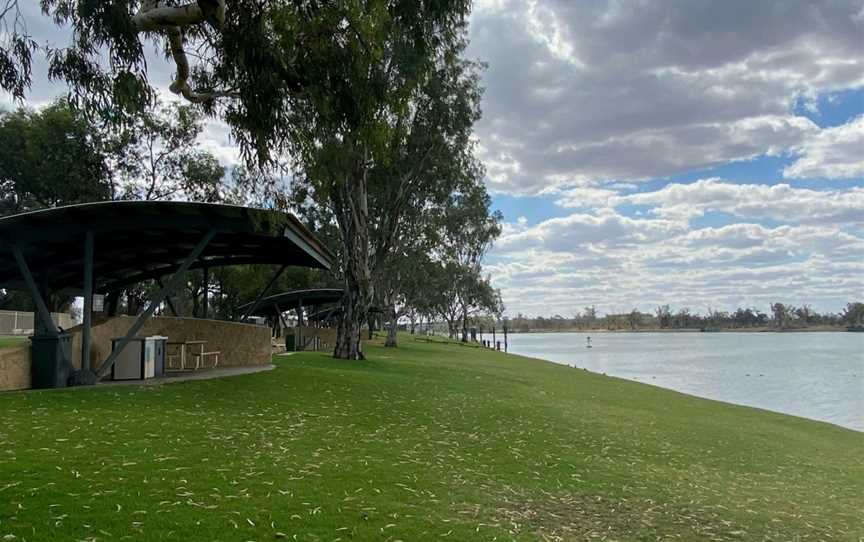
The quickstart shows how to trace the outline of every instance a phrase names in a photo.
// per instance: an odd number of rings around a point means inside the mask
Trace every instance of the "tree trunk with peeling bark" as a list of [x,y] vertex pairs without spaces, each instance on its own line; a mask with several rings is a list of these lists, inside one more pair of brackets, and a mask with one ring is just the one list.
[[396,310],[395,305],[391,303],[388,307],[389,318],[388,325],[388,332],[385,344],[386,347],[398,347],[397,338],[398,314]]
[[462,334],[461,341],[464,342],[468,342],[468,316],[467,309],[463,304],[461,319],[462,330]]
[[363,163],[365,154],[355,167],[353,176],[338,183],[338,189],[331,194],[331,201],[340,228],[344,263],[344,292],[342,300],[342,315],[338,325],[334,357],[339,359],[362,360],[361,329],[362,322],[370,307],[373,292],[370,274],[369,257],[368,215],[366,170]]

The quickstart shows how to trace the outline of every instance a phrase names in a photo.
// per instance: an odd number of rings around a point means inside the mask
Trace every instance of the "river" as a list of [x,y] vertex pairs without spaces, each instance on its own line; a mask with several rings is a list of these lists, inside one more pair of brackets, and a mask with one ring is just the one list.
[[[666,332],[662,333],[557,333],[509,334],[509,352],[560,363],[675,390],[702,397],[824,421],[864,432],[864,333],[836,332],[737,333],[731,332],[709,333]],[[588,335],[593,348],[585,348]]]

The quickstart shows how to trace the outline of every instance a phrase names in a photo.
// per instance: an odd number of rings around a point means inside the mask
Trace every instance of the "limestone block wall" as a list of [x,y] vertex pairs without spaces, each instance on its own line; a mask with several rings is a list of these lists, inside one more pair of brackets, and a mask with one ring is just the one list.
[[23,345],[0,349],[0,391],[27,389],[31,387],[31,370],[30,347],[29,341]]
[[[220,351],[219,366],[234,367],[265,365],[271,362],[272,349],[269,327],[225,321],[177,317],[151,317],[137,335],[142,337],[160,335],[168,337],[168,342],[179,342],[189,340],[206,340],[205,351]],[[95,368],[106,359],[111,350],[111,339],[124,336],[136,319],[131,316],[116,316],[94,324],[92,330],[93,344],[91,354],[91,367]],[[73,343],[73,366],[81,367],[81,325],[67,331],[74,334]]]
[[[152,317],[139,332],[139,336],[161,335],[168,337],[169,341],[206,340],[205,351],[220,351],[219,365],[223,367],[235,367],[265,365],[271,362],[272,348],[269,327],[223,321],[167,317]],[[0,349],[0,391],[31,388],[31,359],[29,341],[23,345]],[[124,336],[136,318],[129,316],[118,316],[93,323],[92,334],[91,368],[95,368],[110,355],[111,339]],[[81,325],[65,331],[73,334],[72,363],[77,368],[81,368]]]

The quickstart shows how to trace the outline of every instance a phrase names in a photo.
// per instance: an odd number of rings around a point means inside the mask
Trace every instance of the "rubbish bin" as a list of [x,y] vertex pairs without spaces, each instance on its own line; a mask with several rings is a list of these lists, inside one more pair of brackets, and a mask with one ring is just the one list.
[[286,333],[285,338],[285,348],[287,352],[291,352],[295,351],[296,347],[295,340],[295,335],[293,331],[289,333]]
[[60,334],[56,336],[46,335],[35,335],[31,337],[32,381],[32,388],[53,388],[66,387],[69,376],[72,371],[71,357],[72,345],[72,334]]

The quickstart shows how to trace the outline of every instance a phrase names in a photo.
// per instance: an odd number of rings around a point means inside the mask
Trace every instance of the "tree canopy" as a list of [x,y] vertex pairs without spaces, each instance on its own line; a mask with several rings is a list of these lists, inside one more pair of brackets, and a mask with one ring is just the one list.
[[[144,52],[147,39],[157,44],[177,68],[170,89],[204,114],[222,119],[229,128],[250,172],[288,164],[295,184],[294,200],[272,194],[272,204],[302,200],[306,215],[318,219],[317,231],[334,234],[340,258],[339,274],[346,290],[335,353],[337,357],[361,359],[360,326],[386,274],[411,254],[428,249],[441,254],[446,227],[427,219],[435,213],[445,216],[455,197],[486,197],[481,166],[475,157],[471,131],[480,114],[479,64],[465,60],[466,26],[470,0],[298,0],[291,2],[200,0],[193,2],[161,2],[157,0],[41,0],[43,14],[72,29],[72,38],[66,47],[46,50],[51,77],[68,83],[71,103],[99,122],[128,131],[130,141],[146,143],[150,128],[171,132],[151,120],[155,96]],[[31,57],[39,49],[18,23],[17,1],[9,0],[5,14],[10,29],[0,46],[0,87],[22,97],[29,83]],[[142,178],[156,170],[148,156],[138,155],[125,169]],[[217,168],[198,160],[185,172],[197,179],[211,179]],[[276,175],[240,175],[270,185]],[[150,197],[156,192],[147,186],[133,197]],[[179,126],[191,110],[176,108]],[[174,167],[168,159],[160,167]],[[480,275],[476,264],[470,272]],[[482,207],[484,221],[488,205]]]
[[0,113],[0,180],[0,214],[12,214],[40,208],[99,200],[111,199],[113,192],[110,173],[98,130],[77,111],[61,100],[38,111],[22,108],[12,112]]

